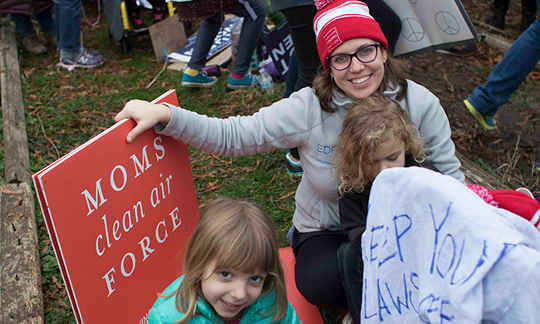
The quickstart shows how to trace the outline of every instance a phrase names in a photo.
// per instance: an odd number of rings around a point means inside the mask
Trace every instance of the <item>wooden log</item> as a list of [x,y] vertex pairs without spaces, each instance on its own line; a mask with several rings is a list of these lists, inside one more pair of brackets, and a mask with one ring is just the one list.
[[5,176],[6,183],[14,183],[23,182],[30,183],[31,177],[29,170],[29,159],[27,135],[25,125],[25,121],[24,106],[21,85],[20,72],[14,28],[13,24],[9,24],[4,21],[1,27],[0,38],[0,48],[1,52],[0,65],[0,78],[1,98],[3,114],[4,156]]
[[0,323],[5,324],[26,323],[44,323],[43,302],[41,282],[41,268],[38,248],[33,193],[30,187],[31,176],[29,169],[29,158],[23,99],[21,85],[19,64],[13,24],[2,20],[0,24],[0,89],[3,120],[5,182],[10,183],[0,187],[0,310]]
[[462,165],[461,169],[465,176],[466,183],[482,185],[483,186],[490,190],[499,189],[510,189],[508,185],[504,184],[499,178],[488,173],[482,169],[475,163],[471,161],[458,152],[456,150],[456,157],[460,160]]
[[33,193],[29,184],[24,183],[18,184],[7,184],[0,187],[0,310],[0,323],[6,324],[33,323],[43,323],[43,302],[41,284],[40,261],[38,250],[36,227],[35,221]]

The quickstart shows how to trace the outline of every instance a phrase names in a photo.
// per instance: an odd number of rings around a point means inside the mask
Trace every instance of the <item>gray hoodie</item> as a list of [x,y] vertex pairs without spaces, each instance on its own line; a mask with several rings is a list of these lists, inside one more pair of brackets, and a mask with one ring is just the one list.
[[[333,100],[335,112],[331,113],[322,110],[312,88],[306,87],[294,93],[288,98],[282,99],[250,116],[237,116],[224,119],[212,118],[183,109],[171,109],[172,115],[170,122],[162,129],[158,129],[158,133],[174,137],[203,151],[223,156],[232,156],[252,154],[270,151],[274,148],[284,149],[297,147],[301,158],[304,174],[296,192],[296,207],[293,218],[293,224],[301,232],[309,232],[323,230],[340,230],[337,197],[338,180],[334,168],[334,155],[343,120],[352,100],[341,93],[335,92]],[[447,117],[437,97],[424,87],[408,79],[408,89],[405,98],[399,102],[402,108],[408,112],[412,121],[418,128],[425,145],[428,160],[441,172],[464,182],[464,176],[460,170],[460,163],[455,154],[455,147],[450,137],[451,131]],[[395,89],[384,93],[393,99],[399,91]]]

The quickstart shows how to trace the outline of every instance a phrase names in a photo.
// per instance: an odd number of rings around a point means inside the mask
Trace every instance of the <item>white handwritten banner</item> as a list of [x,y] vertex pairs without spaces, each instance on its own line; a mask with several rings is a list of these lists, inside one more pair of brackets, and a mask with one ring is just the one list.
[[361,323],[376,323],[540,323],[540,235],[534,227],[522,218],[504,210],[493,207],[485,203],[464,185],[452,178],[421,168],[411,167],[387,169],[377,177],[372,187],[367,225],[361,241],[364,264],[364,278]]

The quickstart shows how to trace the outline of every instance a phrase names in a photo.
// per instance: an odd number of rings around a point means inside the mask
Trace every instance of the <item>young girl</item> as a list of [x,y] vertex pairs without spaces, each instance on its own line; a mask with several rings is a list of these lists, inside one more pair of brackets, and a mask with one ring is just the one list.
[[230,199],[217,199],[205,208],[188,244],[184,259],[184,273],[167,287],[153,305],[148,316],[148,323],[194,323],[246,324],[251,323],[300,323],[295,312],[287,300],[284,278],[278,254],[278,245],[271,220],[259,207],[249,202]]
[[[395,101],[383,96],[372,95],[371,97],[356,102],[349,110],[344,119],[336,151],[336,173],[341,182],[338,188],[341,197],[338,201],[341,223],[349,241],[343,244],[338,251],[339,269],[346,293],[348,308],[354,323],[360,323],[360,314],[362,299],[362,255],[358,244],[366,226],[369,198],[372,184],[376,176],[385,169],[397,167],[421,166],[433,169],[426,157],[421,139],[416,128],[406,113]],[[523,193],[512,190],[497,190],[489,191],[479,185],[466,185],[487,202],[495,206],[506,209],[525,218],[538,227],[540,221],[540,203]]]

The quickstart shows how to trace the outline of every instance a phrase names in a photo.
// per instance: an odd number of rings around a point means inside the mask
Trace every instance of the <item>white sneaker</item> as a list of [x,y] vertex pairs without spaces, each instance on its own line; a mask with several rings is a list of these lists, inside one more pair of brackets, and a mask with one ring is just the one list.
[[342,321],[342,324],[351,324],[353,323],[351,314],[350,313],[349,311],[344,317]]
[[519,187],[521,188],[517,188],[516,191],[526,194],[530,197],[534,199],[535,198],[533,194],[529,189],[524,187]]

